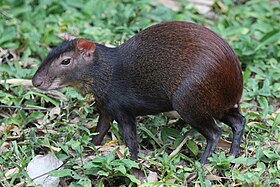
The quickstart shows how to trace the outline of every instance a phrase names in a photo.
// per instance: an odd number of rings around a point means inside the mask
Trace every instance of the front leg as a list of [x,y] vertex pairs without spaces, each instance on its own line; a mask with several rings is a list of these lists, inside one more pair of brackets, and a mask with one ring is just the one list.
[[100,112],[99,114],[99,118],[96,129],[96,133],[97,131],[99,134],[94,136],[92,140],[93,144],[98,145],[102,144],[101,143],[104,138],[104,137],[108,132],[110,128],[112,120],[112,117],[109,115],[103,112]]
[[131,154],[131,158],[135,160],[137,160],[138,156],[138,149],[137,134],[136,125],[136,121],[135,117],[124,113],[122,113],[117,116],[116,117],[116,121],[118,122],[119,128],[123,137],[125,143],[127,147],[128,147]]

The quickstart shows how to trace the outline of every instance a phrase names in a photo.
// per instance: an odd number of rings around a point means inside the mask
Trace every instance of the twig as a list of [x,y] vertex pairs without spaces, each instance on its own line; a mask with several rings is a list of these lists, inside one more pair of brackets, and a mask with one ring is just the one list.
[[48,174],[53,171],[57,170],[63,167],[71,158],[70,156],[68,159],[66,159],[65,163],[64,163],[60,166],[50,171],[44,173],[34,178],[31,179],[34,180],[35,180],[43,176]]
[[47,111],[51,109],[39,107],[37,108],[24,107],[20,106],[12,106],[0,105],[0,108],[10,108],[14,109],[29,110],[40,110]]
[[180,144],[168,157],[170,159],[171,159],[180,151],[184,144],[185,145],[186,144],[188,137],[186,136],[182,142]]
[[191,182],[192,181],[198,178],[198,173],[196,172],[191,173],[189,176],[188,176],[186,180],[186,184],[190,184]]

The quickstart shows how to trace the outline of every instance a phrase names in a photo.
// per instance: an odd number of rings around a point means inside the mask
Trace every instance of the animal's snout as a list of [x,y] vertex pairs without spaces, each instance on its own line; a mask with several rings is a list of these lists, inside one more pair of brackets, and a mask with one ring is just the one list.
[[37,76],[36,75],[32,78],[32,82],[33,86],[38,87],[39,87],[43,84],[43,80]]

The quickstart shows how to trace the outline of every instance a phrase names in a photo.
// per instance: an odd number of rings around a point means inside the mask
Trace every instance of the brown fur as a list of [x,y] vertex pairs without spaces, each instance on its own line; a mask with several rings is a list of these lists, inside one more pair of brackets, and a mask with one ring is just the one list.
[[[232,127],[234,135],[231,153],[236,156],[239,151],[239,146],[244,127],[244,119],[239,110],[239,102],[241,98],[243,87],[242,73],[238,59],[231,47],[219,36],[207,28],[186,22],[169,22],[155,25],[142,31],[121,45],[115,48],[108,48],[99,44],[83,39],[77,39],[66,42],[49,54],[33,78],[33,84],[38,87],[44,89],[67,86],[71,86],[83,93],[91,93],[96,97],[97,105],[100,115],[97,130],[100,134],[93,139],[96,144],[100,144],[104,136],[109,129],[111,120],[115,120],[118,122],[125,141],[131,152],[133,158],[138,158],[135,117],[139,115],[154,114],[176,110],[185,121],[204,135],[207,140],[207,147],[201,159],[201,163],[206,163],[208,157],[215,150],[221,131],[213,119],[219,120]],[[71,63],[65,67],[60,65],[61,58],[71,59]],[[55,87],[51,84],[52,80],[56,81]]]

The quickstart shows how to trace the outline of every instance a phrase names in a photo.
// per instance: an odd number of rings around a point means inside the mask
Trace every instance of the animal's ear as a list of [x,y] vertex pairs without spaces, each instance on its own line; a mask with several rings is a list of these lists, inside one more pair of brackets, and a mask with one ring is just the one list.
[[79,40],[78,38],[77,44],[77,48],[82,51],[86,51],[88,53],[86,54],[90,54],[94,53],[94,52],[96,48],[96,47],[95,43],[85,40],[87,39],[81,38]]

